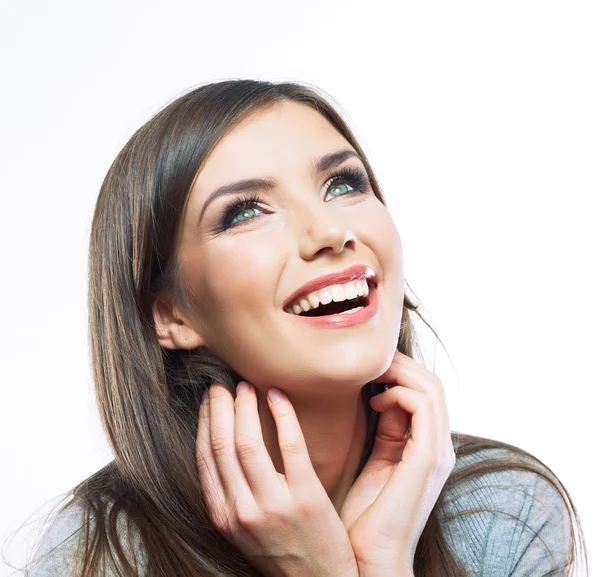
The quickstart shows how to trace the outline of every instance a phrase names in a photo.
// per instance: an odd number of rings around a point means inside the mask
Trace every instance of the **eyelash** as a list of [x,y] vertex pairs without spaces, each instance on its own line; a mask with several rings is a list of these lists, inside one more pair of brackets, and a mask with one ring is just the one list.
[[[256,193],[245,194],[230,201],[224,208],[220,219],[217,226],[217,231],[221,232],[229,228],[234,227],[255,217],[250,218],[239,222],[235,224],[230,223],[234,216],[243,208],[247,208],[261,203],[261,199]],[[362,170],[351,167],[342,167],[329,177],[325,184],[329,183],[328,191],[334,183],[344,182],[351,185],[354,190],[338,196],[345,196],[354,192],[364,193],[369,184],[369,180],[366,174]]]

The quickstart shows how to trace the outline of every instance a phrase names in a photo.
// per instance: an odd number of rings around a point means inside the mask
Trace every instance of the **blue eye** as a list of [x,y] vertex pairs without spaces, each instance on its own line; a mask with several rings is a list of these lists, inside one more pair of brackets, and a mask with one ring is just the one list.
[[[227,229],[238,225],[253,218],[252,214],[256,213],[257,207],[261,201],[260,197],[255,194],[250,195],[243,195],[234,199],[224,207],[222,214],[217,226],[217,231],[221,232]],[[356,192],[364,193],[369,185],[369,180],[365,172],[359,169],[351,167],[344,167],[340,169],[325,182],[328,186],[328,191],[343,191],[337,194],[334,194],[334,198]],[[240,215],[241,219],[235,219]]]
[[[252,205],[259,203],[260,199],[258,198],[254,199],[250,199],[244,200],[243,198],[241,204],[240,202],[236,203],[236,207],[239,206],[244,208],[232,214],[237,217],[240,213],[243,217],[246,217],[250,214],[251,211],[255,211],[258,209]],[[238,220],[237,222],[242,222],[249,219],[246,218],[242,220]],[[236,219],[233,219],[232,226],[236,224]]]
[[[350,192],[354,191],[354,190],[351,185],[350,185],[346,182],[342,181],[338,184],[335,184],[335,188],[334,186],[333,191],[342,189],[345,187],[350,187]],[[332,184],[336,183],[341,179],[338,177],[334,177],[333,181],[332,179]],[[341,196],[344,194],[338,194],[335,196]]]
[[256,210],[255,205],[259,204],[261,200],[258,195],[253,194],[251,195],[243,195],[234,199],[234,200],[226,205],[223,211],[223,214],[218,223],[218,231],[220,232],[238,224],[239,223],[250,219],[248,218],[242,218],[242,220],[235,221],[234,218],[241,214],[246,216],[252,211]]

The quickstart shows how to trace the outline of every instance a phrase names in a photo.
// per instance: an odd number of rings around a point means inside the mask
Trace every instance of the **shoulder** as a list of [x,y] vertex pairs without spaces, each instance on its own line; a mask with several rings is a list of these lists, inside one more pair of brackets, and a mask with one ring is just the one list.
[[[52,512],[45,521],[42,536],[35,545],[31,557],[27,563],[27,574],[31,577],[73,577],[81,574],[82,562],[86,546],[93,541],[91,537],[96,525],[96,517],[78,500],[71,501]],[[140,554],[140,549],[135,546],[139,544],[124,513],[121,511],[116,514],[116,531],[119,542],[129,562],[136,566],[140,567],[143,561]],[[107,569],[102,575],[108,577],[113,577],[111,570]],[[106,511],[110,511],[112,505],[108,504]],[[110,548],[114,553],[114,546]]]
[[540,461],[528,453],[501,443],[492,448],[487,442],[485,448],[462,455],[459,447],[455,468],[445,488],[440,514],[444,536],[456,555],[474,575],[515,576],[524,575],[560,575],[564,573],[553,573],[569,566],[572,532],[571,514],[561,492],[544,474],[560,483],[552,472]]
[[32,558],[28,562],[28,574],[32,577],[41,577],[61,575],[67,576],[74,575],[79,539],[84,523],[84,511],[82,507],[70,503],[49,515],[45,522],[42,536],[36,544]]

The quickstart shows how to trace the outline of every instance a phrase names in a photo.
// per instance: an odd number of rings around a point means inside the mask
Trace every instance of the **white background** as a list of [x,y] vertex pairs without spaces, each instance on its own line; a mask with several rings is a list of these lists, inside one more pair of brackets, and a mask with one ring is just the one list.
[[[1,446],[0,541],[9,561],[19,565],[24,545],[8,538],[33,514],[112,459],[95,408],[87,344],[86,293],[87,244],[93,207],[102,180],[114,157],[132,133],[163,105],[193,85],[230,78],[307,81],[328,91],[342,107],[370,157],[403,239],[406,279],[418,295],[451,357],[438,345],[435,368],[448,390],[452,429],[509,442],[530,451],[548,465],[566,485],[580,513],[589,551],[590,575],[600,572],[597,486],[599,306],[600,80],[600,9],[597,2],[536,0],[403,2],[251,2],[113,1],[2,1],[0,14],[1,102],[1,177],[0,230],[1,254],[0,407]],[[432,359],[434,340],[426,336]]]

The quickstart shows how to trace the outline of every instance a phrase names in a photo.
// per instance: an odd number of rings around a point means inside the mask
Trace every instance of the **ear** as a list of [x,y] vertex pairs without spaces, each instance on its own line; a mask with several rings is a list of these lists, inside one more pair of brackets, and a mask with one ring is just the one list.
[[167,295],[158,295],[153,299],[152,308],[156,332],[159,343],[162,347],[169,349],[192,349],[205,344],[202,338],[191,326],[178,308],[173,306],[171,297]]

